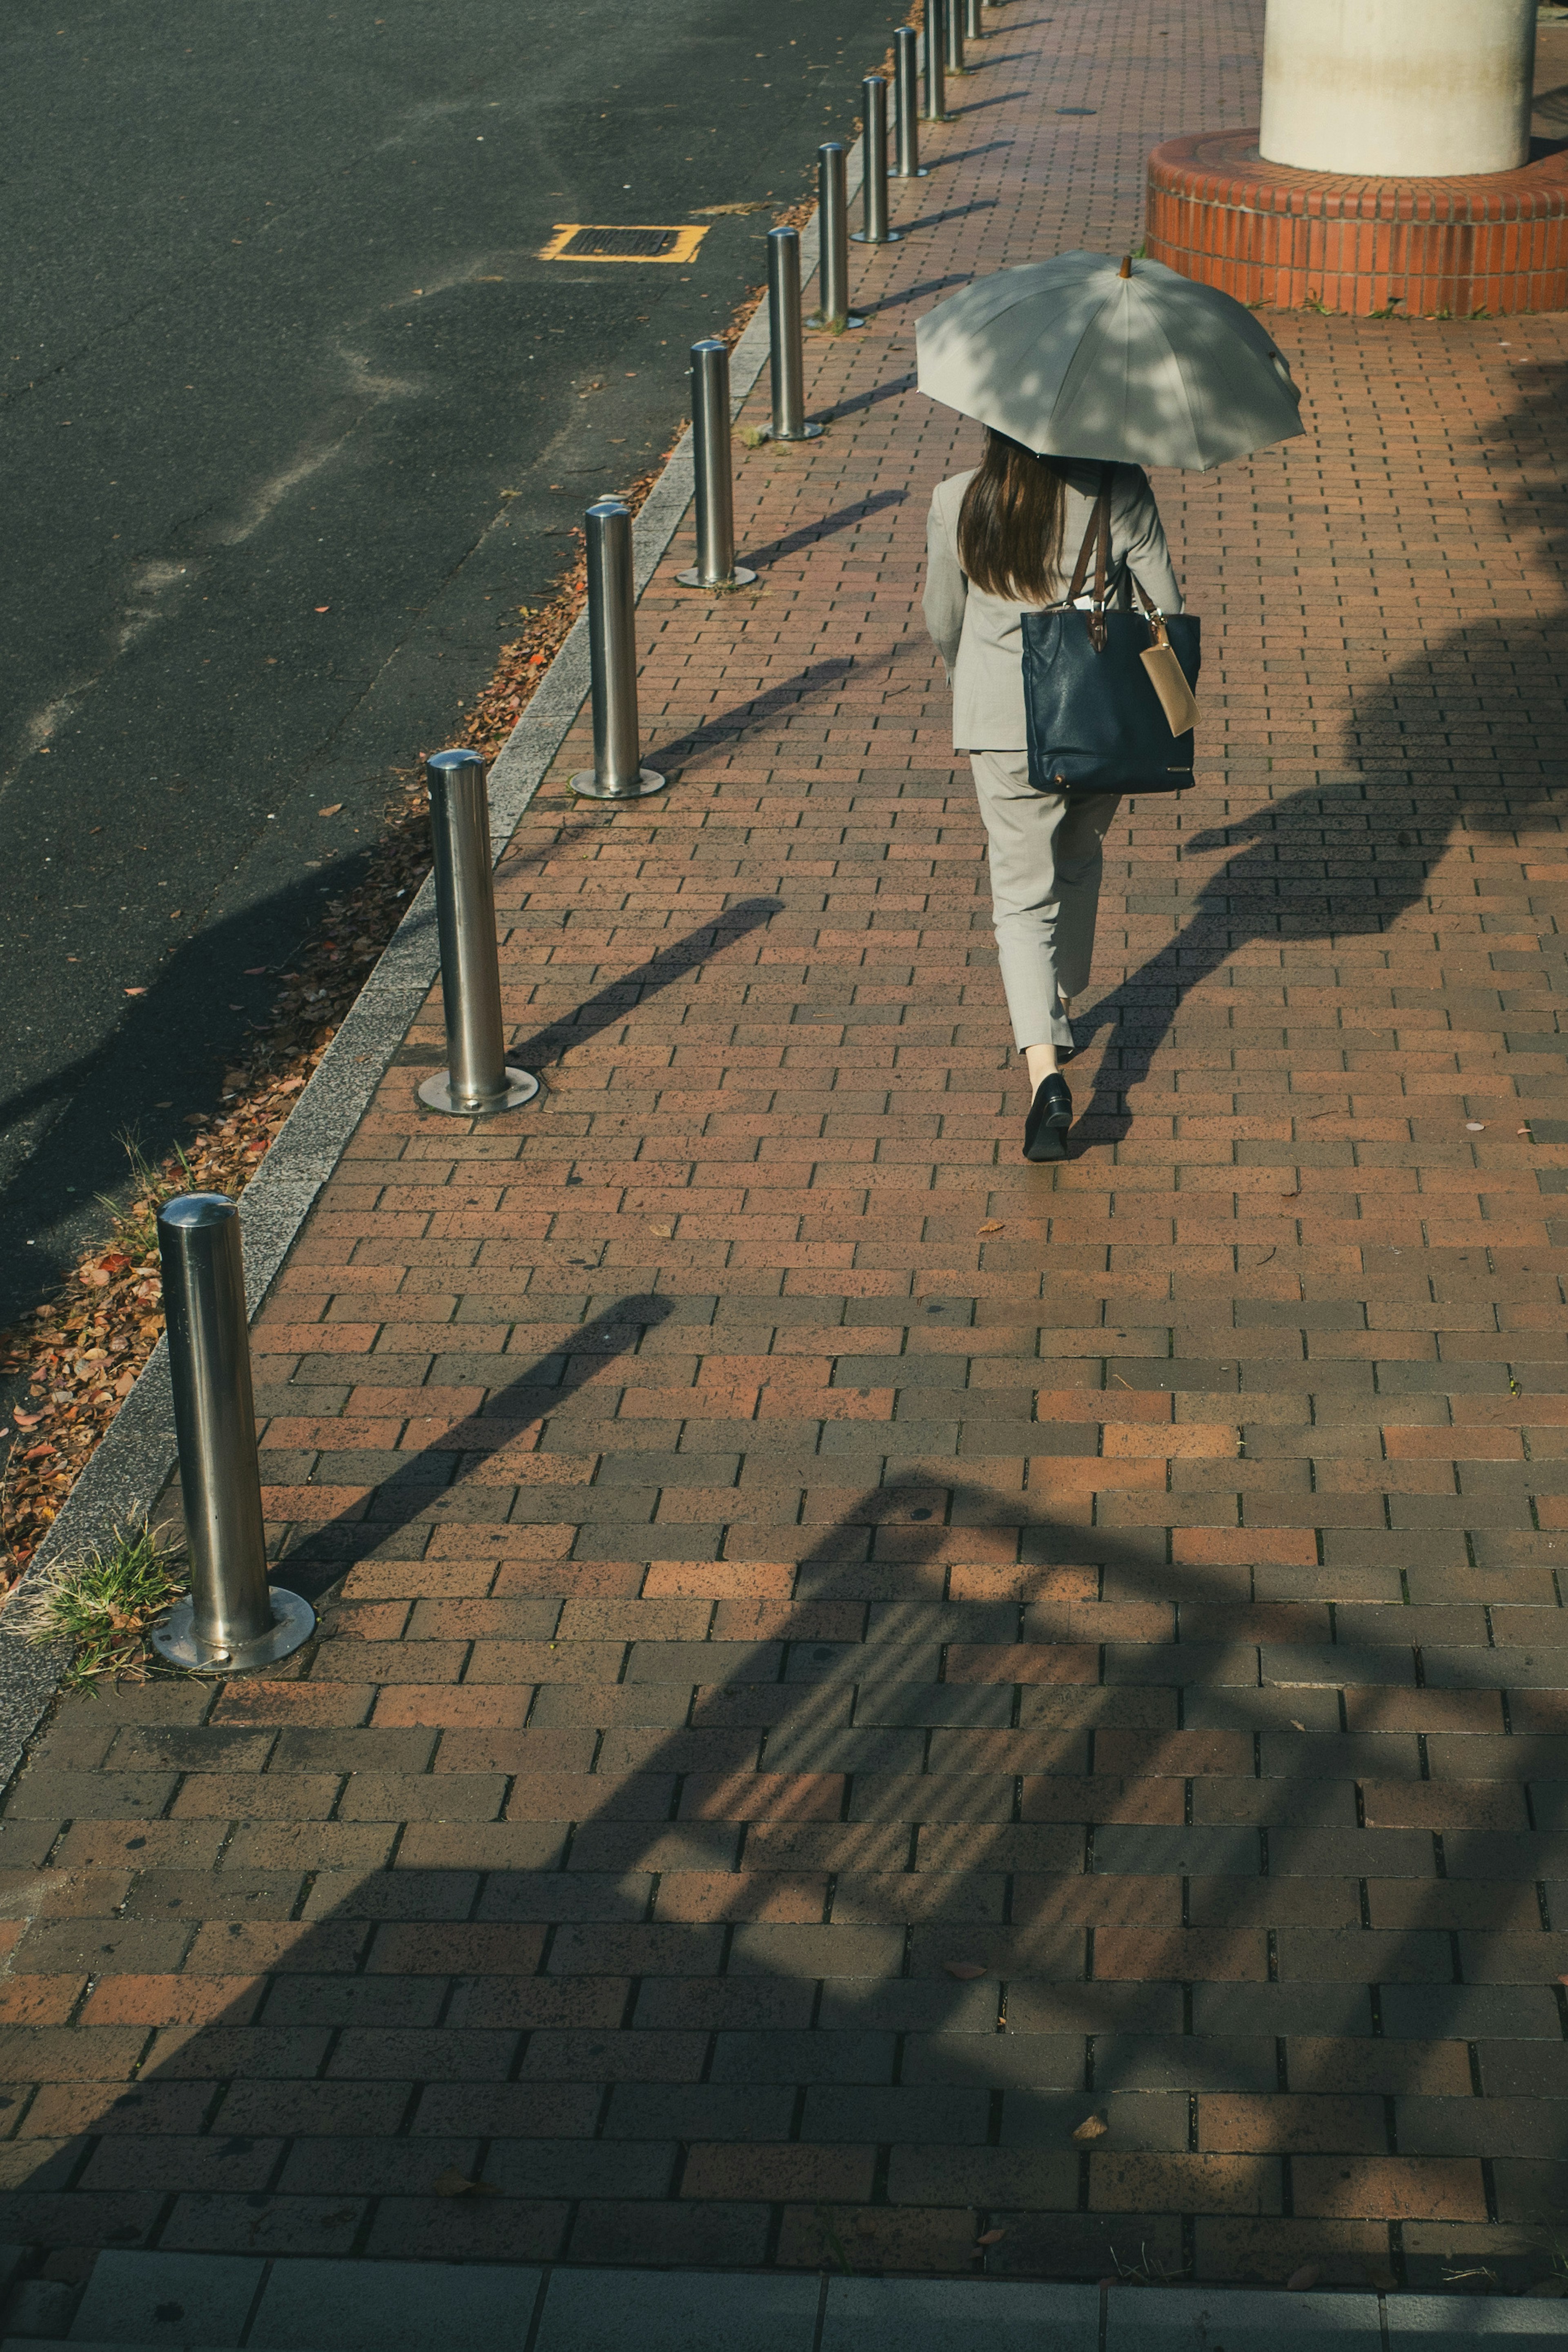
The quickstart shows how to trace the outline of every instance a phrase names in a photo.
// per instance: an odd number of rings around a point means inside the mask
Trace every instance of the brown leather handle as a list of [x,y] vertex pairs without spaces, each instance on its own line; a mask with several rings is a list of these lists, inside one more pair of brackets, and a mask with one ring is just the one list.
[[1100,467],[1099,492],[1086,529],[1066,598],[1068,607],[1075,604],[1087,577],[1091,548],[1094,551],[1095,578],[1091,610],[1086,620],[1090,638],[1097,651],[1103,650],[1107,641],[1104,611],[1107,578],[1110,567],[1111,495],[1114,467],[1109,463]]

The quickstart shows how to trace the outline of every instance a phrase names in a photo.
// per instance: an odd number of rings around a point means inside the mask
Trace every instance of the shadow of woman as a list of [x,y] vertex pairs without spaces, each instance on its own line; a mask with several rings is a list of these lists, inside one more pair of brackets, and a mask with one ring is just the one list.
[[[1085,1114],[1093,1122],[1085,1139],[1115,1140],[1127,1131],[1132,1114],[1131,1096],[1148,1081],[1154,1058],[1165,1043],[1181,1044],[1181,1018],[1193,995],[1240,953],[1256,973],[1258,947],[1279,943],[1279,982],[1321,986],[1349,946],[1384,938],[1424,899],[1431,870],[1445,854],[1445,836],[1424,824],[1413,793],[1392,778],[1305,790],[1177,843],[1178,889],[1190,909],[1177,932],[1075,1024],[1079,1054],[1106,1031],[1110,1033]],[[1187,864],[1218,851],[1225,862],[1183,891]],[[1290,950],[1321,941],[1326,954],[1303,965]]]
[[[1367,957],[1397,929],[1426,930],[1422,947],[1453,954],[1453,912],[1432,902],[1434,877],[1446,901],[1468,887],[1481,902],[1490,877],[1480,871],[1503,845],[1560,834],[1568,777],[1568,705],[1559,654],[1568,597],[1568,413],[1561,398],[1563,367],[1520,362],[1513,404],[1478,429],[1481,473],[1468,452],[1456,471],[1475,537],[1486,608],[1454,630],[1419,642],[1363,689],[1350,684],[1341,743],[1315,782],[1175,842],[1177,930],[1077,1023],[1079,1051],[1109,1030],[1085,1139],[1113,1140],[1126,1131],[1132,1099],[1166,1040],[1178,1043],[1193,993],[1238,958],[1230,985],[1238,996],[1274,948],[1278,987],[1338,985],[1341,964]],[[1485,513],[1489,481],[1496,480],[1496,521]]]

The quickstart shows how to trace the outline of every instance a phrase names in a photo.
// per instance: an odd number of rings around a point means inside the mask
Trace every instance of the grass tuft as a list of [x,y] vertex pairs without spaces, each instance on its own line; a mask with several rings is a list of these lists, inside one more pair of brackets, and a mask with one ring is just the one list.
[[65,1688],[89,1688],[105,1675],[145,1680],[150,1665],[145,1639],[150,1628],[189,1588],[182,1559],[163,1530],[145,1525],[127,1530],[116,1528],[109,1548],[92,1548],[73,1560],[57,1564],[20,1589],[6,1610],[6,1628],[40,1645],[68,1639],[76,1653],[64,1678]]
[[132,1197],[127,1205],[104,1193],[97,1196],[100,1205],[107,1211],[114,1244],[132,1257],[155,1257],[158,1247],[157,1214],[163,1205],[180,1193],[198,1188],[185,1152],[176,1146],[173,1163],[161,1169],[147,1160],[133,1131],[122,1129],[117,1138],[130,1164]]

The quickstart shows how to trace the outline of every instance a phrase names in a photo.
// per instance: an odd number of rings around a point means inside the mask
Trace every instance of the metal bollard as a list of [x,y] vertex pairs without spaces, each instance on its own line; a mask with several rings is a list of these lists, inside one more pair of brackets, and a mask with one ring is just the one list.
[[887,83],[879,77],[868,77],[862,82],[863,228],[854,233],[854,241],[874,246],[900,241],[902,233],[889,227],[888,204],[888,150]]
[[271,1664],[300,1647],[315,1629],[314,1611],[301,1596],[268,1583],[257,1445],[239,1217],[236,1202],[222,1195],[196,1192],[174,1197],[159,1211],[157,1221],[173,1399],[192,1591],[152,1632],[153,1645],[171,1663],[194,1672],[233,1673]]
[[846,151],[840,142],[826,142],[818,148],[818,200],[819,247],[818,307],[810,322],[816,327],[834,331],[863,326],[864,320],[848,310],[848,250]]
[[896,176],[906,178],[928,175],[919,163],[919,36],[911,26],[900,26],[894,35],[895,64]]
[[965,16],[965,34],[967,38],[975,39],[985,37],[981,16],[981,0],[964,0]]
[[756,572],[735,565],[734,553],[731,402],[728,347],[721,341],[704,338],[691,347],[692,412],[698,563],[676,575],[681,585],[711,589],[741,586],[755,583]]
[[922,62],[925,84],[925,119],[930,121],[948,121],[945,104],[945,47],[943,0],[924,0],[922,32]]
[[430,799],[433,859],[448,1066],[417,1085],[417,1097],[426,1108],[474,1118],[520,1107],[541,1092],[537,1076],[506,1064],[495,919],[489,817],[484,761],[473,750],[451,750],[433,755],[425,764]]
[[640,765],[637,674],[636,618],[630,511],[622,501],[605,499],[586,509],[586,559],[595,766],[568,779],[574,790],[585,796],[612,801],[636,800],[664,787],[665,777]]
[[772,416],[766,434],[772,440],[788,442],[820,437],[823,427],[805,420],[799,234],[794,227],[780,227],[770,231],[767,237]]
[[943,0],[946,68],[949,73],[962,75],[966,71],[964,58],[964,0]]

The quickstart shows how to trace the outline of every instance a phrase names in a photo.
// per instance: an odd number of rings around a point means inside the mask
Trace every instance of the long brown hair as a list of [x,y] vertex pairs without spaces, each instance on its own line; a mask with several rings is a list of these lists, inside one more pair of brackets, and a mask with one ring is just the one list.
[[980,590],[1024,604],[1047,605],[1056,593],[1064,512],[1064,480],[1057,466],[1005,435],[987,426],[985,455],[964,493],[958,525],[959,559],[969,580]]

